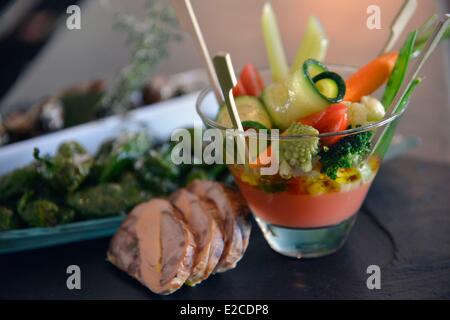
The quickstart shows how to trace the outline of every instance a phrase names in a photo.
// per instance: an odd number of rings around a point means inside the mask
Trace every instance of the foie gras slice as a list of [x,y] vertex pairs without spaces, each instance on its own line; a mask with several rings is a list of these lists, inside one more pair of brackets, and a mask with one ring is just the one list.
[[108,260],[117,267],[135,278],[155,293],[162,294],[169,294],[180,288],[190,276],[195,254],[195,243],[193,235],[180,217],[179,213],[167,200],[155,199],[135,207],[121,226],[111,241],[107,256]]
[[242,238],[242,256],[243,256],[248,246],[251,232],[252,225],[250,219],[250,211],[248,206],[245,200],[240,193],[226,185],[221,185],[223,186],[223,190],[227,195],[228,201],[232,207],[231,211],[235,213],[235,217],[238,225],[240,229]]
[[242,257],[248,245],[250,235],[251,227],[248,217],[249,210],[245,201],[238,192],[218,182],[203,180],[196,180],[189,185],[187,189],[197,195],[213,201],[219,211],[219,217],[221,229],[225,244],[222,256],[214,272],[224,272],[235,267],[237,263]]
[[169,198],[172,204],[181,212],[183,219],[193,234],[196,244],[196,252],[191,274],[186,283],[193,286],[207,278],[214,270],[222,254],[224,243],[221,232],[215,218],[219,214],[217,208],[210,200],[201,198],[185,189],[180,189]]

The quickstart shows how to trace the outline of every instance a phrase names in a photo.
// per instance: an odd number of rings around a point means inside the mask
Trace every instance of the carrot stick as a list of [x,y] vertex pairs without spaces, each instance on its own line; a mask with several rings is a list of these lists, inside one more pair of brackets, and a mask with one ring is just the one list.
[[344,101],[359,102],[363,96],[367,96],[375,91],[387,81],[395,65],[398,55],[397,51],[381,55],[361,68],[346,80],[346,93]]
[[257,169],[266,166],[270,166],[271,162],[275,160],[272,157],[272,148],[273,147],[269,146],[264,151],[259,154],[257,160],[256,158],[256,163],[250,163],[250,168],[255,169]]

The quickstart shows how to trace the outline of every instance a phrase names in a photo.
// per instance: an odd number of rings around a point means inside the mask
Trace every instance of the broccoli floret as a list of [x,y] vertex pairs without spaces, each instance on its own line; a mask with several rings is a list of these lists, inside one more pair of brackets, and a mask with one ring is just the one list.
[[[280,142],[280,175],[285,178],[290,178],[295,170],[299,169],[304,172],[310,172],[313,167],[313,158],[318,154],[319,148],[319,138],[312,136],[310,137],[305,137],[290,141],[284,141]],[[314,128],[303,124],[295,123],[286,130],[284,134],[287,135],[317,135],[320,133]]]
[[324,149],[320,154],[320,161],[322,165],[321,172],[325,174],[333,180],[337,178],[338,170],[342,168],[351,168],[360,163],[371,151],[371,139],[373,135],[373,132],[365,132],[345,137],[340,140],[328,149]]

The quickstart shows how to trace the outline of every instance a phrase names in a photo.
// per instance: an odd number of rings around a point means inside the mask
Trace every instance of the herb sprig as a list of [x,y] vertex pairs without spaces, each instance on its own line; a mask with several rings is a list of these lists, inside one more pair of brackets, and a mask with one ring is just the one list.
[[181,36],[178,29],[178,25],[176,17],[170,7],[162,1],[148,0],[145,18],[141,21],[131,14],[120,13],[116,15],[117,23],[116,27],[128,33],[128,43],[132,52],[132,57],[130,63],[121,70],[115,82],[110,88],[102,100],[102,109],[105,114],[125,114],[132,106],[131,97],[133,93],[141,88],[143,84],[158,68],[162,60],[168,56],[170,43],[180,40]]

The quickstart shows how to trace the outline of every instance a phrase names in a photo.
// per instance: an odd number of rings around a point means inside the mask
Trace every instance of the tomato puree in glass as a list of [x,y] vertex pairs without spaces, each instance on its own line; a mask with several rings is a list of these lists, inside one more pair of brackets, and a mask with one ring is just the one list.
[[359,210],[363,202],[370,187],[371,182],[364,183],[348,191],[336,192],[332,192],[319,195],[297,194],[286,192],[268,193],[241,181],[236,179],[238,186],[246,199],[251,210],[256,216],[271,224],[282,226],[297,228],[315,228],[336,225],[349,218]]

